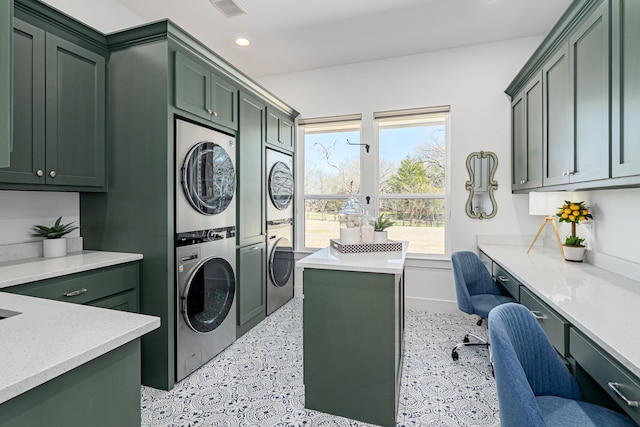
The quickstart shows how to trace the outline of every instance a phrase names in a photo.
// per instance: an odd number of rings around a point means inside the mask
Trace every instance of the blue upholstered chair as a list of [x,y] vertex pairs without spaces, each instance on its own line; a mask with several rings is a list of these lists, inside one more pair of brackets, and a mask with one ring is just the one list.
[[[476,253],[468,251],[460,251],[452,254],[452,263],[458,308],[468,314],[479,315],[480,319],[477,324],[482,326],[482,321],[487,318],[490,311],[496,306],[509,302],[516,302],[513,298],[501,295],[500,287],[496,283]],[[463,342],[456,345],[452,350],[451,355],[454,361],[458,359],[458,348],[465,346],[489,346],[488,342],[475,334],[469,333],[463,338]],[[477,342],[470,342],[470,337],[476,338]]]
[[538,322],[527,308],[518,304],[505,304],[493,309],[489,315],[489,331],[492,348],[493,363],[499,402],[499,410],[502,427],[556,427],[577,426],[581,427],[596,426],[602,427],[629,426],[637,426],[628,416],[603,407],[581,401],[581,393],[575,380],[544,333]]

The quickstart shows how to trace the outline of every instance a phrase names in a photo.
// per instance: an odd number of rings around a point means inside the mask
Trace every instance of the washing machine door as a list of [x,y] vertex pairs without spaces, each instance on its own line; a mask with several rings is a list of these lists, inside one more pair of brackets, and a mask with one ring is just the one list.
[[283,287],[288,283],[294,269],[294,257],[292,244],[290,240],[286,238],[279,238],[273,245],[269,259],[269,272],[272,283],[278,287]]
[[217,328],[225,319],[230,312],[235,294],[235,277],[231,265],[223,258],[212,257],[205,260],[195,269],[188,282],[182,297],[183,305],[183,315],[188,326],[193,330],[200,333],[208,333]]
[[182,170],[182,181],[184,193],[192,206],[201,213],[207,215],[214,215],[223,212],[230,204],[235,193],[236,183],[236,175],[232,159],[223,147],[213,142],[200,142],[191,149],[185,158]]
[[278,161],[272,166],[268,180],[268,190],[270,198],[274,206],[279,210],[284,210],[291,204],[294,193],[294,183],[292,171],[284,162]]

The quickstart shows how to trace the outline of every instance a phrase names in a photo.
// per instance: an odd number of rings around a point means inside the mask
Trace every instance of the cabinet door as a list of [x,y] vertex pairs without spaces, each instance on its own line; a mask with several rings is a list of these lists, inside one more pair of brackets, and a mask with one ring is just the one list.
[[607,2],[603,2],[580,26],[570,39],[571,83],[575,135],[573,139],[574,147],[574,166],[571,171],[570,182],[578,182],[608,178],[609,174],[609,36]]
[[640,175],[640,122],[638,118],[640,114],[640,56],[638,52],[637,42],[640,38],[640,2],[633,0],[617,0],[612,2],[612,61],[612,145],[611,149],[612,157],[612,177]]
[[212,111],[211,120],[226,127],[236,130],[238,129],[238,88],[226,80],[212,73],[211,78],[212,95],[211,93],[212,105]]
[[105,132],[105,105],[106,69],[104,57],[47,32],[46,40],[46,182],[50,184],[76,186],[101,187],[105,185],[106,167]]
[[266,125],[266,142],[272,144],[280,146],[280,116],[270,108],[267,108]]
[[44,109],[45,101],[45,68],[44,64],[45,50],[45,31],[15,18],[13,34],[14,51],[13,72],[13,147],[10,157],[10,167],[0,169],[0,182],[9,183],[41,184],[45,182],[44,174],[45,166],[45,113]]
[[238,249],[237,263],[238,279],[237,297],[238,328],[237,335],[239,336],[245,333],[266,317],[266,283],[265,279],[266,269],[266,259],[265,242]]
[[238,190],[238,245],[244,246],[253,242],[260,236],[264,239],[265,234],[264,205],[265,201],[264,164],[264,158],[265,106],[256,100],[241,92],[239,133],[237,147],[237,164],[239,181]]
[[293,151],[295,138],[294,131],[294,126],[293,121],[283,117],[281,117],[279,126],[280,139],[284,149],[285,148],[288,150]]
[[521,93],[512,98],[511,113],[511,129],[512,151],[512,190],[517,190],[522,188],[526,182],[526,163],[525,112],[525,106],[523,94]]
[[175,58],[175,103],[176,107],[206,119],[211,119],[211,107],[212,103],[211,98],[212,91],[211,78],[211,70],[204,64],[193,60],[176,51]]
[[525,111],[526,165],[526,179],[525,188],[534,188],[542,186],[542,178],[543,160],[542,156],[543,148],[543,120],[542,87],[542,75],[540,73],[525,86],[524,93]]
[[569,50],[568,44],[565,44],[556,54],[551,57],[543,67],[543,86],[544,92],[543,96],[544,130],[544,171],[543,182],[545,186],[569,183],[569,172],[573,170],[572,124],[573,120],[570,93]]
[[12,49],[12,43],[13,1],[2,1],[0,4],[0,169],[9,166],[12,141]]

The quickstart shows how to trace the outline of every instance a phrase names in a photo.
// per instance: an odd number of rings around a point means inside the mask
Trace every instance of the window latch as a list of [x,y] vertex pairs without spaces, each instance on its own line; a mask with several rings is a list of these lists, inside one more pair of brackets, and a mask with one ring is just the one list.
[[366,199],[366,203],[369,204],[370,204],[370,200],[371,198],[370,196],[366,196],[365,199]]
[[360,146],[364,145],[367,153],[369,153],[370,146],[369,144],[361,143],[350,143],[350,142],[347,138],[346,143],[349,145],[360,145]]

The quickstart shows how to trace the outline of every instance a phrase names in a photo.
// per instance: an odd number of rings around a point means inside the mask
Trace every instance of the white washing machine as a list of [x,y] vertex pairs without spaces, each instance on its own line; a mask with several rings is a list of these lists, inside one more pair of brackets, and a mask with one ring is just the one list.
[[294,180],[293,173],[293,160],[291,155],[283,153],[267,148],[266,151],[266,181],[268,198],[266,212],[267,230],[270,226],[279,225],[284,221],[293,220],[293,214]]
[[180,381],[207,362],[235,341],[236,333],[235,232],[235,226],[176,234],[176,359],[176,380]]

